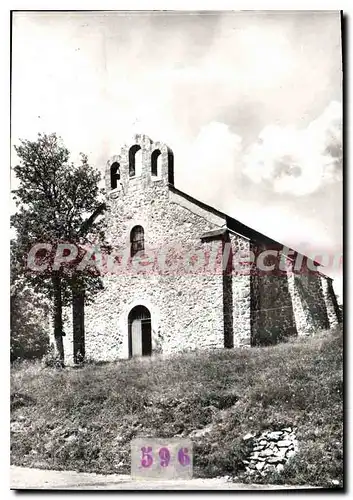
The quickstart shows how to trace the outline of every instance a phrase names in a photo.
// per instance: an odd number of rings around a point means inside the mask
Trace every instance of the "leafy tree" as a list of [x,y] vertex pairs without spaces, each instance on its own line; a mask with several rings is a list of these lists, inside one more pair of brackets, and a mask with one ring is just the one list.
[[49,315],[49,308],[43,299],[36,294],[28,287],[16,284],[11,286],[10,299],[10,309],[11,313],[10,322],[11,333],[10,352],[11,362],[17,359],[31,359],[40,358],[47,353],[49,346],[49,341],[47,320]]
[[[70,162],[70,154],[60,138],[53,134],[39,134],[36,141],[23,140],[14,148],[21,163],[13,168],[19,182],[19,187],[12,191],[17,205],[17,211],[11,218],[11,223],[17,234],[12,246],[17,275],[23,277],[32,287],[34,291],[39,291],[51,300],[52,304],[55,343],[57,352],[63,366],[64,363],[63,332],[63,307],[73,302],[74,335],[83,335],[83,303],[102,286],[99,276],[95,268],[78,273],[75,265],[85,252],[86,245],[104,241],[103,224],[98,217],[106,207],[102,201],[103,190],[99,188],[100,173],[89,164],[87,156],[81,153],[79,165]],[[63,265],[58,269],[53,265],[57,244],[61,242],[75,244],[79,250],[77,260]],[[37,255],[41,263],[48,265],[40,272],[35,272],[27,267],[27,258],[30,251],[36,243],[46,243],[53,246],[49,251]],[[76,339],[76,347],[82,343],[82,339]]]

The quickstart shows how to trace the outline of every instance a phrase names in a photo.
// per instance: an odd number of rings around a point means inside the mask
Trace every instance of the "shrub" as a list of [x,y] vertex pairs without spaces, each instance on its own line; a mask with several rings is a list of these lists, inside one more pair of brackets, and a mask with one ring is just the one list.
[[39,300],[31,290],[27,289],[17,290],[13,287],[11,293],[10,303],[11,309],[11,326],[10,357],[11,361],[27,359],[38,359],[45,355],[49,347],[49,336],[46,330],[47,322],[47,311],[44,305],[38,304]]

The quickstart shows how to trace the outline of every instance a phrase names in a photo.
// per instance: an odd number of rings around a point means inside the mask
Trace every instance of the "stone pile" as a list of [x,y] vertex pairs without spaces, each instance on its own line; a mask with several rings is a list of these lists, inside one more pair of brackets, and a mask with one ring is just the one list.
[[261,433],[257,438],[255,434],[250,433],[243,437],[244,442],[251,440],[252,447],[252,451],[247,460],[243,461],[247,474],[253,474],[257,473],[263,476],[272,471],[282,472],[284,465],[288,459],[294,456],[298,450],[298,442],[295,435],[295,428],[285,427],[280,430],[274,431],[266,431]]

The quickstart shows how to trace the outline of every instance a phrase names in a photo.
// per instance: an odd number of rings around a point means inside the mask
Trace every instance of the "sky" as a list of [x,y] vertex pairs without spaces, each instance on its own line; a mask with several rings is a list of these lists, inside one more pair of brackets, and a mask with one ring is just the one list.
[[[62,137],[74,160],[82,150],[103,174],[107,159],[118,153],[122,144],[131,142],[133,133],[146,133],[152,140],[165,142],[174,152],[175,186],[267,235],[306,254],[340,256],[342,252],[343,213],[342,168],[342,68],[340,19],[338,11],[301,11],[185,13],[179,12],[93,12],[89,13],[41,12],[13,13],[11,142],[16,145],[18,138],[35,139],[39,132],[55,132]],[[326,273],[334,278],[335,290],[342,300],[342,277],[340,269],[328,269]],[[12,165],[18,159],[13,154]]]

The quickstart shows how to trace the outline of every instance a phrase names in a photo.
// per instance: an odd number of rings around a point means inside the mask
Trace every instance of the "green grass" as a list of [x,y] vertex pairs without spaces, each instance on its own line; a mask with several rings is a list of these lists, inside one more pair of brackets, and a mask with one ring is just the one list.
[[248,451],[242,438],[247,432],[275,429],[281,426],[296,426],[300,449],[297,455],[287,463],[281,475],[272,474],[255,481],[260,482],[330,486],[333,479],[343,484],[343,342],[341,330],[321,333],[308,339],[299,339],[272,347],[244,349],[204,351],[170,356],[127,360],[106,364],[88,364],[82,369],[63,369],[43,368],[40,363],[22,363],[12,368],[11,383],[11,404],[12,412],[11,455],[13,464],[34,467],[108,473],[130,473],[130,439],[141,436],[160,437],[188,436],[193,430],[202,428],[212,423],[211,432],[194,440],[194,476],[209,477],[224,475],[238,476],[244,482],[242,462]]

